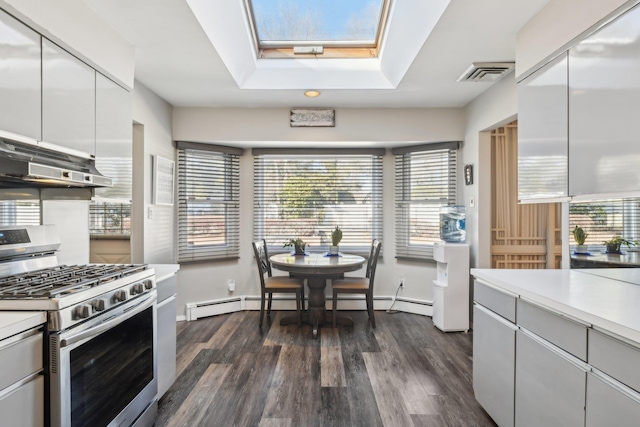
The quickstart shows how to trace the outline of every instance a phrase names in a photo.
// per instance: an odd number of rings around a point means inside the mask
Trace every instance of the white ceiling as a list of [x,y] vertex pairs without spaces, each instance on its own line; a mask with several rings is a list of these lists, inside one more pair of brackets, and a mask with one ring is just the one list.
[[[395,89],[323,89],[320,98],[307,99],[299,89],[241,89],[200,25],[186,0],[83,0],[111,26],[135,47],[135,78],[174,106],[223,107],[285,107],[379,108],[462,107],[490,87],[491,83],[456,82],[457,78],[474,62],[514,61],[516,32],[550,0],[452,0]],[[239,3],[243,0],[207,0],[214,5],[220,3],[220,11],[224,12],[230,3]],[[410,38],[415,29],[393,20],[393,15],[389,25],[400,25]],[[245,28],[245,22],[231,23],[235,28]],[[392,0],[400,3],[409,0]]]

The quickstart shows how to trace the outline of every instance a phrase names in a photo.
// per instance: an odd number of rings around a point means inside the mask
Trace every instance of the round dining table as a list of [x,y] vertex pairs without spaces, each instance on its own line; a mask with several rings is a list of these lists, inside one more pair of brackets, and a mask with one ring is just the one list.
[[[316,338],[320,326],[332,323],[332,313],[326,310],[325,288],[327,279],[338,279],[344,277],[344,273],[360,269],[366,261],[365,257],[349,254],[329,255],[322,253],[311,253],[303,255],[295,255],[287,253],[271,255],[270,260],[272,267],[289,273],[291,277],[306,278],[309,291],[307,311],[303,315],[303,321],[312,325],[314,338]],[[353,321],[349,316],[337,315],[336,324],[353,326]],[[281,325],[286,325],[297,323],[297,315],[288,315],[281,319]]]

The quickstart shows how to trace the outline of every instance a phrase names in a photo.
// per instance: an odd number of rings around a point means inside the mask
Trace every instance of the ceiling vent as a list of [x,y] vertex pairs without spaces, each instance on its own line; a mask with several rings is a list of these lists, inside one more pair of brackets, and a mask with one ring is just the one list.
[[499,80],[513,70],[516,62],[479,62],[477,63],[472,63],[471,66],[456,80],[462,82],[488,82],[492,83]]

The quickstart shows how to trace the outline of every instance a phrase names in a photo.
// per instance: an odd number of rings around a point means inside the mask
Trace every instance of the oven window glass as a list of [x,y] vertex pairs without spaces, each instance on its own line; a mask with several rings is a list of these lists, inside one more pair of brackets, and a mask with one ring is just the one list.
[[105,426],[117,416],[153,379],[154,372],[153,349],[153,312],[151,307],[146,310],[81,345],[71,351],[71,416],[72,426]]

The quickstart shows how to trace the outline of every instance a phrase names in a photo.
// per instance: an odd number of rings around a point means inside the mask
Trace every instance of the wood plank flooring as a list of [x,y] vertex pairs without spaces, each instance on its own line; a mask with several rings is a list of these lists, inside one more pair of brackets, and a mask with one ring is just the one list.
[[472,335],[463,333],[443,333],[433,326],[431,318],[412,314],[376,312],[377,329],[371,328],[365,311],[345,312],[354,318],[355,327],[321,328],[319,339],[313,339],[310,326],[279,326],[280,312],[272,312],[272,321],[266,321],[261,331],[258,326],[259,312],[247,311],[178,323],[178,378],[159,403],[159,415],[155,426],[257,426],[262,427],[305,426],[400,426],[495,426],[493,422],[474,398],[472,388]]

